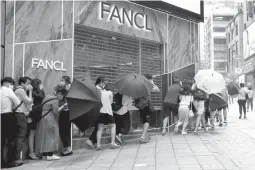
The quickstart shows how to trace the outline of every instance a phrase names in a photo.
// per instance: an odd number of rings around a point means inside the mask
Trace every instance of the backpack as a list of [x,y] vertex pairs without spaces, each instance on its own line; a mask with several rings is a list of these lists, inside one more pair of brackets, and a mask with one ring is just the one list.
[[112,110],[114,111],[118,111],[120,109],[122,109],[120,108],[124,105],[122,105],[122,101],[123,95],[122,95],[119,93],[115,94],[113,97]]
[[135,101],[134,102],[136,103],[134,103],[135,107],[139,109],[139,110],[143,109],[147,106],[148,106],[150,101],[149,98],[150,97],[142,97],[135,99]]
[[42,116],[42,111],[43,105],[53,100],[58,99],[56,98],[52,98],[48,100],[47,100],[44,102],[38,105],[33,106],[31,111],[30,112],[29,116],[33,121],[38,122],[43,118],[49,114],[49,111],[50,113],[52,109],[49,110],[46,114]]

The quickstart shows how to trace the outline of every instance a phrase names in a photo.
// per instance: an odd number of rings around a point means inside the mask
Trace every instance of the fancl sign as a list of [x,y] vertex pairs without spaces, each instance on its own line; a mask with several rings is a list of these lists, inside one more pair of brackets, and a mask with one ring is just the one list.
[[142,14],[144,13],[136,12],[131,10],[127,10],[124,8],[119,8],[115,5],[112,5],[108,3],[104,2],[99,2],[99,15],[100,19],[104,19],[107,18],[107,21],[110,21],[114,19],[120,24],[124,25],[126,24],[130,26],[141,30],[148,31],[152,31],[152,28],[149,28],[148,19],[148,15]]
[[45,60],[34,58],[32,58],[32,68],[34,68],[34,67],[38,69],[38,68],[42,68],[46,70],[51,69],[49,70],[61,71],[66,72],[66,69],[64,67],[64,63],[59,61],[51,61]]

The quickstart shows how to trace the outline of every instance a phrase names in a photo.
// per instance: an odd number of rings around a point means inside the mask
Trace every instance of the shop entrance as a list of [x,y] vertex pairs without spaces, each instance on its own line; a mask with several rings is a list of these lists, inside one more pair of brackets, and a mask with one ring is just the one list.
[[[161,89],[162,83],[161,77],[163,70],[162,71],[163,55],[163,44],[156,42],[143,39],[118,33],[85,26],[81,25],[75,24],[74,39],[74,50],[73,73],[75,79],[83,78],[84,76],[88,76],[95,82],[98,76],[105,76],[109,82],[113,83],[121,76],[132,72],[140,74],[144,74],[148,73],[153,75],[155,84]],[[156,109],[160,110],[162,101],[161,93],[152,94],[152,99]],[[155,120],[156,122],[160,122],[159,120]],[[138,118],[139,121],[139,113]],[[135,124],[139,124],[132,122]],[[155,123],[155,125],[159,123]]]

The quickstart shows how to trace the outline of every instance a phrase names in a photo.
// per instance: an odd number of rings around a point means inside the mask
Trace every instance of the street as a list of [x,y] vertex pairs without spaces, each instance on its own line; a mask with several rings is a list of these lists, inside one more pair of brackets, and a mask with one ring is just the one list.
[[255,154],[255,115],[251,112],[247,114],[248,120],[238,119],[238,108],[237,104],[231,104],[228,119],[228,125],[221,127],[217,126],[213,132],[210,128],[208,133],[201,132],[197,135],[190,133],[184,136],[180,134],[173,133],[162,136],[159,134],[156,136],[152,136],[152,141],[147,144],[139,144],[138,140],[127,141],[121,149],[112,150],[105,146],[103,151],[98,151],[85,149],[75,150],[73,156],[67,157],[62,157],[61,160],[52,162],[48,161],[31,161],[29,163],[17,168],[13,168],[13,170],[38,170],[42,169],[53,170],[132,170],[213,170],[221,170],[225,169],[234,170],[255,170],[255,164],[254,158]]

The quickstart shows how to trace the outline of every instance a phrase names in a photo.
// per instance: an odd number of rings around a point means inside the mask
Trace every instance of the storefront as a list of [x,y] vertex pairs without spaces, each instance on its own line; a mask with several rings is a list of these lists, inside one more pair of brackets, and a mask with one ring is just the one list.
[[[94,82],[98,76],[104,75],[110,82],[114,82],[120,76],[133,72],[141,74],[149,73],[153,75],[155,83],[160,87],[161,92],[152,95],[153,103],[155,104],[157,112],[154,116],[154,121],[151,127],[159,127],[161,123],[160,114],[162,99],[166,92],[167,87],[171,84],[173,78],[189,81],[184,75],[195,75],[195,65],[199,58],[199,39],[198,20],[185,19],[163,12],[127,1],[25,1],[6,1],[6,22],[5,55],[4,76],[13,76],[16,80],[21,76],[28,76],[32,78],[38,78],[42,80],[46,88],[46,92],[52,92],[53,86],[57,84],[61,76],[67,75],[73,78],[81,78],[86,76],[90,76]],[[140,125],[139,115],[135,109],[132,112],[132,129],[137,129]],[[179,72],[182,76],[178,77]]]

